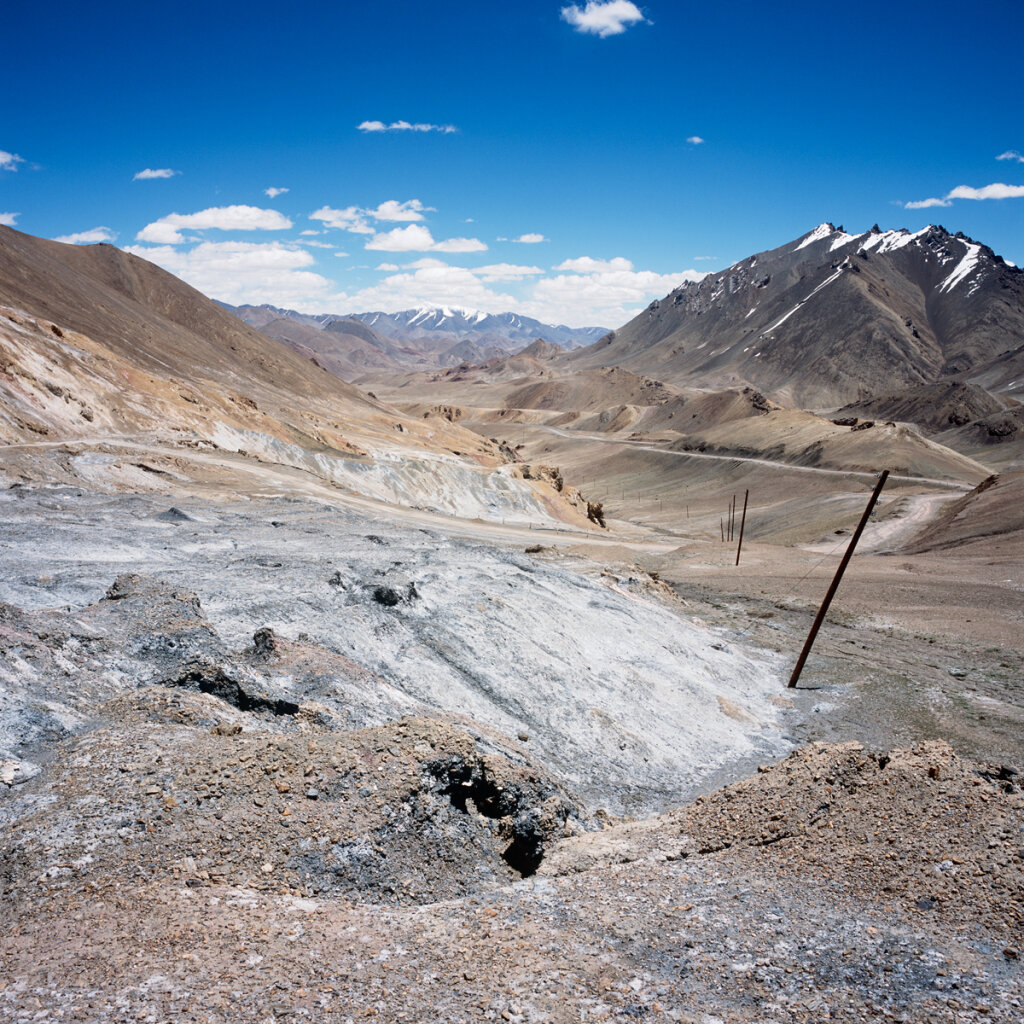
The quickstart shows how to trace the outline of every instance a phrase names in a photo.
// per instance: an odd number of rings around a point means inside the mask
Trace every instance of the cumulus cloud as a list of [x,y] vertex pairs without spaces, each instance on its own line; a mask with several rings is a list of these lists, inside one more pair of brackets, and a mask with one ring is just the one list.
[[383,272],[396,272],[400,269],[398,265],[390,263],[380,263],[375,269],[376,271]]
[[403,265],[402,269],[410,269],[414,270],[449,267],[449,264],[444,261],[430,257],[423,257],[419,259]]
[[420,133],[435,132],[443,134],[452,134],[458,131],[456,126],[448,124],[442,125],[427,123],[413,123],[405,120],[401,120],[388,123],[378,120],[367,120],[357,125],[357,130],[366,133],[401,132],[416,132]]
[[1014,150],[1008,150],[997,156],[996,159],[1000,161],[1013,161],[1021,163],[1024,163],[1024,155]]
[[289,192],[291,190],[287,187],[269,187],[263,191],[265,195],[272,199],[278,196]]
[[423,213],[428,211],[433,212],[434,208],[424,206],[420,200],[413,199],[403,202],[392,200],[383,202],[374,210],[365,212],[376,220],[392,222],[417,222],[425,220]]
[[17,171],[17,165],[24,162],[23,158],[18,155],[6,151],[0,150],[0,170],[4,170]]
[[311,220],[318,220],[324,223],[326,227],[335,228],[357,233],[373,234],[374,230],[366,220],[366,211],[354,206],[338,209],[324,206],[309,215]]
[[116,233],[107,227],[100,226],[95,228],[80,232],[54,238],[55,241],[70,244],[90,244],[106,242],[112,242],[116,237]]
[[168,179],[182,172],[168,168],[154,169],[146,168],[133,175],[133,180],[143,180]]
[[584,274],[589,273],[604,273],[611,272],[632,271],[633,265],[630,261],[622,257],[616,257],[610,260],[600,260],[585,256],[573,259],[567,259],[552,269],[559,271],[567,271]]
[[543,234],[537,233],[526,233],[512,240],[514,242],[526,244],[535,244],[548,241],[548,240]]
[[135,237],[139,241],[167,245],[180,244],[185,240],[179,229],[186,228],[196,230],[212,229],[225,230],[279,230],[291,228],[293,223],[277,211],[244,205],[234,205],[223,207],[216,207],[185,215],[172,213],[144,227]]
[[534,266],[523,266],[506,263],[500,263],[474,268],[472,272],[478,276],[481,280],[490,282],[505,281],[517,281],[545,273],[542,268]]
[[959,186],[948,192],[947,199],[965,199],[978,200],[1016,198],[1024,197],[1024,185],[1010,185],[1002,183],[994,183],[980,188],[975,188],[964,185]]
[[186,251],[169,246],[128,246],[127,251],[155,263],[184,280],[208,296],[237,305],[267,303],[295,308],[331,303],[335,286],[330,280],[307,268],[314,264],[314,257],[307,251],[280,243],[203,242]]
[[549,322],[565,322],[575,326],[592,325],[617,326],[629,320],[655,298],[661,298],[684,281],[698,281],[706,277],[705,273],[690,270],[667,274],[634,270],[630,261],[620,257],[605,261],[583,257],[567,261],[557,269],[576,270],[536,281],[530,298],[518,307],[524,313]]
[[472,271],[466,268],[451,266],[436,260],[436,264],[413,271],[389,275],[375,285],[347,295],[347,308],[361,310],[377,309],[395,311],[423,305],[458,305],[495,313],[520,307],[518,300],[512,295],[493,291]]
[[488,247],[478,239],[464,238],[456,238],[435,242],[428,228],[419,224],[411,224],[406,227],[376,234],[366,244],[365,249],[372,250],[394,252],[415,251],[429,251],[455,253],[484,251]]
[[687,138],[686,141],[690,144],[696,146],[704,144],[705,139],[696,135],[694,135]]
[[17,218],[20,214],[16,212],[0,212],[0,225],[13,227],[16,223]]
[[924,200],[907,202],[903,204],[904,208],[909,210],[920,209],[925,209],[935,207],[947,207],[953,205],[948,199],[936,198],[929,198]]
[[561,8],[561,18],[582,33],[596,34],[601,38],[623,33],[629,26],[646,20],[637,6],[629,0],[589,0],[582,9],[574,4]]

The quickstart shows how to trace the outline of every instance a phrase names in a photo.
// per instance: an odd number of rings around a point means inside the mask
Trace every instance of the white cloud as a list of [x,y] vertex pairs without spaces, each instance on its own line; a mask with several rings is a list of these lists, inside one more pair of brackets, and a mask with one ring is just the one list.
[[132,180],[143,180],[168,179],[182,172],[168,168],[156,169],[146,168],[134,174]]
[[526,244],[535,244],[548,241],[548,240],[543,234],[537,233],[526,233],[511,241]]
[[608,261],[594,259],[590,257],[582,257],[573,259],[567,259],[552,269],[559,271],[569,271],[582,274],[632,271],[633,265],[630,261],[622,257],[616,257]]
[[980,188],[975,188],[964,185],[959,186],[948,192],[947,199],[965,199],[978,200],[1016,198],[1024,197],[1024,185],[1010,185],[1002,183],[994,183]]
[[263,191],[265,195],[272,199],[278,196],[289,192],[291,190],[287,187],[269,187]]
[[452,125],[440,125],[428,123],[413,123],[403,120],[387,123],[377,120],[367,120],[357,125],[357,130],[366,133],[399,132],[409,131],[422,133],[429,132],[436,132],[444,134],[456,133],[458,129]]
[[85,231],[57,237],[53,240],[68,244],[90,244],[106,242],[111,242],[116,238],[116,234],[110,228],[101,226]]
[[695,135],[687,138],[686,141],[690,144],[696,146],[704,144],[705,139],[699,136]]
[[417,224],[411,224],[406,227],[393,229],[388,232],[378,233],[364,246],[368,250],[395,252],[414,251],[429,251],[454,253],[483,251],[487,249],[486,245],[477,239],[455,238],[442,241],[435,241],[427,227]]
[[523,266],[506,263],[501,263],[474,268],[472,272],[478,276],[481,280],[490,282],[503,281],[517,281],[545,273],[542,268],[534,266]]
[[1014,150],[1008,150],[996,157],[997,160],[1002,161],[1014,161],[1024,163],[1024,155]]
[[354,206],[341,209],[336,209],[324,206],[309,215],[310,219],[322,221],[328,228],[335,228],[357,233],[373,234],[374,230],[366,220],[366,211]]
[[403,269],[419,270],[422,269],[443,268],[451,265],[445,262],[445,261],[430,257],[424,257],[403,265]]
[[390,263],[380,263],[375,269],[376,271],[383,272],[396,272],[400,269],[398,265]]
[[458,237],[437,242],[432,246],[431,251],[450,253],[462,253],[486,251],[488,246],[478,239],[472,238]]
[[335,246],[333,244],[315,239],[300,238],[297,243],[298,244],[321,249],[330,250],[334,250]]
[[24,162],[23,158],[16,154],[10,153],[6,151],[0,150],[0,169],[5,170],[16,171],[18,164]]
[[929,198],[924,200],[918,201],[907,202],[903,204],[904,208],[909,210],[918,209],[925,209],[935,207],[947,207],[953,205],[948,199],[934,198]]
[[420,200],[414,199],[403,202],[389,200],[382,203],[373,211],[364,211],[370,216],[377,220],[392,222],[418,222],[424,220],[423,213],[428,211],[433,212],[434,208],[424,206]]
[[300,232],[300,236],[319,236],[322,232],[317,230],[311,229],[307,229]]
[[321,275],[306,269],[314,264],[314,256],[303,249],[278,243],[203,242],[186,251],[167,246],[150,247],[128,246],[127,251],[155,263],[184,280],[208,296],[234,304],[267,303],[295,308],[333,304],[335,284]]
[[[902,204],[905,209],[924,209],[934,207],[950,207],[954,199],[980,200],[1018,198],[1024,197],[1024,185],[1011,185],[1003,183],[993,183],[980,188],[964,185],[956,186],[943,198],[931,198]],[[1015,154],[1008,152],[997,159],[1015,158]]]
[[16,212],[0,212],[0,225],[13,227],[16,223],[17,218],[20,214]]
[[622,33],[633,24],[646,20],[637,6],[629,0],[589,0],[583,9],[574,4],[561,8],[561,17],[579,32],[595,34],[602,38]]
[[178,229],[185,228],[200,230],[207,229],[230,230],[280,230],[292,227],[292,222],[277,211],[244,205],[234,205],[225,207],[216,207],[185,215],[172,213],[144,227],[135,237],[139,241],[161,244],[180,244],[185,240]]
[[578,267],[589,266],[599,268],[586,273],[564,274],[539,280],[532,290],[532,297],[517,307],[522,312],[545,321],[570,323],[575,326],[592,325],[617,326],[631,319],[655,298],[661,298],[684,281],[698,281],[706,277],[704,273],[693,270],[667,274],[633,270],[630,261],[620,257],[609,261],[593,260],[589,256],[565,262]]
[[388,232],[375,234],[373,238],[366,243],[365,249],[396,252],[409,251],[422,251],[431,250],[435,244],[434,240],[428,228],[414,224],[404,228],[395,228]]
[[371,220],[391,222],[423,222],[425,212],[432,212],[434,208],[425,206],[418,198],[405,201],[389,200],[382,202],[375,210],[353,206],[342,209],[336,209],[325,206],[311,214],[310,219],[323,221],[326,226],[363,234],[375,234],[375,229],[370,225]]
[[397,311],[423,305],[458,305],[493,312],[499,312],[518,308],[520,302],[513,296],[492,291],[469,269],[441,264],[422,268],[410,273],[399,273],[384,278],[374,286],[363,289],[346,297],[346,308],[353,310],[380,310]]

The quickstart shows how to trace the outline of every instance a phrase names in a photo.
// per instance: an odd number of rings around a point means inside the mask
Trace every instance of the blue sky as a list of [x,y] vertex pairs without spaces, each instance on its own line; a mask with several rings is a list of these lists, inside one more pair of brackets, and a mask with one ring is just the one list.
[[856,3],[673,2],[568,4],[556,0],[262,4],[223,2],[69,4],[15,4],[5,17],[4,98],[0,107],[0,222],[52,239],[107,240],[153,259],[215,298],[337,313],[451,303],[496,311],[516,309],[547,321],[615,327],[675,284],[801,235],[827,219],[851,232],[939,223],[983,241],[1007,259],[1024,266],[1024,117],[1019,73],[1024,65],[1024,6],[1017,0],[964,4],[861,0]]

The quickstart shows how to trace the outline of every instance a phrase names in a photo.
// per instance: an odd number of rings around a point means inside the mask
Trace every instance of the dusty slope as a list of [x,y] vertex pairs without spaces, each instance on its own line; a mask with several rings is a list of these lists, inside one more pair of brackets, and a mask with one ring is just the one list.
[[939,551],[973,545],[989,545],[1016,536],[1018,541],[1024,524],[1021,517],[1024,506],[1024,470],[1017,469],[987,478],[969,493],[957,501],[946,505],[936,519],[930,523],[905,546],[907,552]]
[[[0,237],[0,361],[0,436],[10,444],[3,457],[15,479],[52,479],[45,462],[34,472],[32,446],[72,442],[81,456],[86,448],[140,433],[172,451],[185,445],[229,450],[271,463],[282,463],[383,500],[500,518],[532,508],[541,517],[564,515],[582,527],[587,521],[543,481],[522,482],[520,473],[500,471],[511,455],[444,418],[429,422],[404,416],[247,325],[161,269],[109,246],[76,247],[34,238],[4,227]],[[110,453],[104,451],[85,475],[97,486]],[[188,475],[188,459],[177,463],[171,475]],[[115,473],[108,487],[132,484]]]

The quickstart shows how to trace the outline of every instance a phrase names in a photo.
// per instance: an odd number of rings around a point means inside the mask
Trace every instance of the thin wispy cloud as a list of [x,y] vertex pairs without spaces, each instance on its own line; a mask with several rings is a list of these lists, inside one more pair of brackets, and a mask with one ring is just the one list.
[[525,244],[536,244],[549,241],[543,234],[537,233],[526,233],[510,241]]
[[272,199],[278,196],[289,192],[291,190],[287,187],[269,187],[263,191],[265,195]]
[[903,208],[910,210],[921,209],[925,209],[935,207],[947,207],[953,205],[949,199],[933,198],[923,199],[925,200],[907,202],[903,204]]
[[18,164],[25,162],[23,158],[16,154],[0,150],[0,170],[18,171]]
[[17,218],[20,214],[16,212],[0,212],[0,225],[12,227],[15,226]]
[[452,134],[458,132],[458,127],[449,124],[445,125],[400,120],[388,123],[378,120],[366,120],[357,125],[357,130],[364,133],[406,132],[423,133],[437,132],[443,134]]
[[100,226],[95,228],[80,232],[57,237],[53,240],[68,244],[91,244],[107,242],[112,242],[116,237],[116,233],[106,226]]
[[1024,155],[1014,150],[1007,150],[996,157],[997,160],[1002,161],[1016,161],[1014,162],[1024,163]]
[[181,174],[181,171],[168,168],[153,169],[146,168],[133,175],[133,181],[144,180],[168,179]]
[[176,245],[185,241],[180,229],[204,230],[213,229],[229,231],[280,230],[291,228],[293,223],[278,211],[243,205],[210,208],[187,215],[173,213],[147,225],[135,235],[138,241],[167,245]]
[[686,139],[687,143],[696,146],[703,145],[706,140],[698,135],[693,135]]
[[591,0],[582,8],[574,4],[561,8],[561,18],[581,33],[594,34],[602,38],[620,34],[633,25],[647,20],[636,5],[628,0]]

